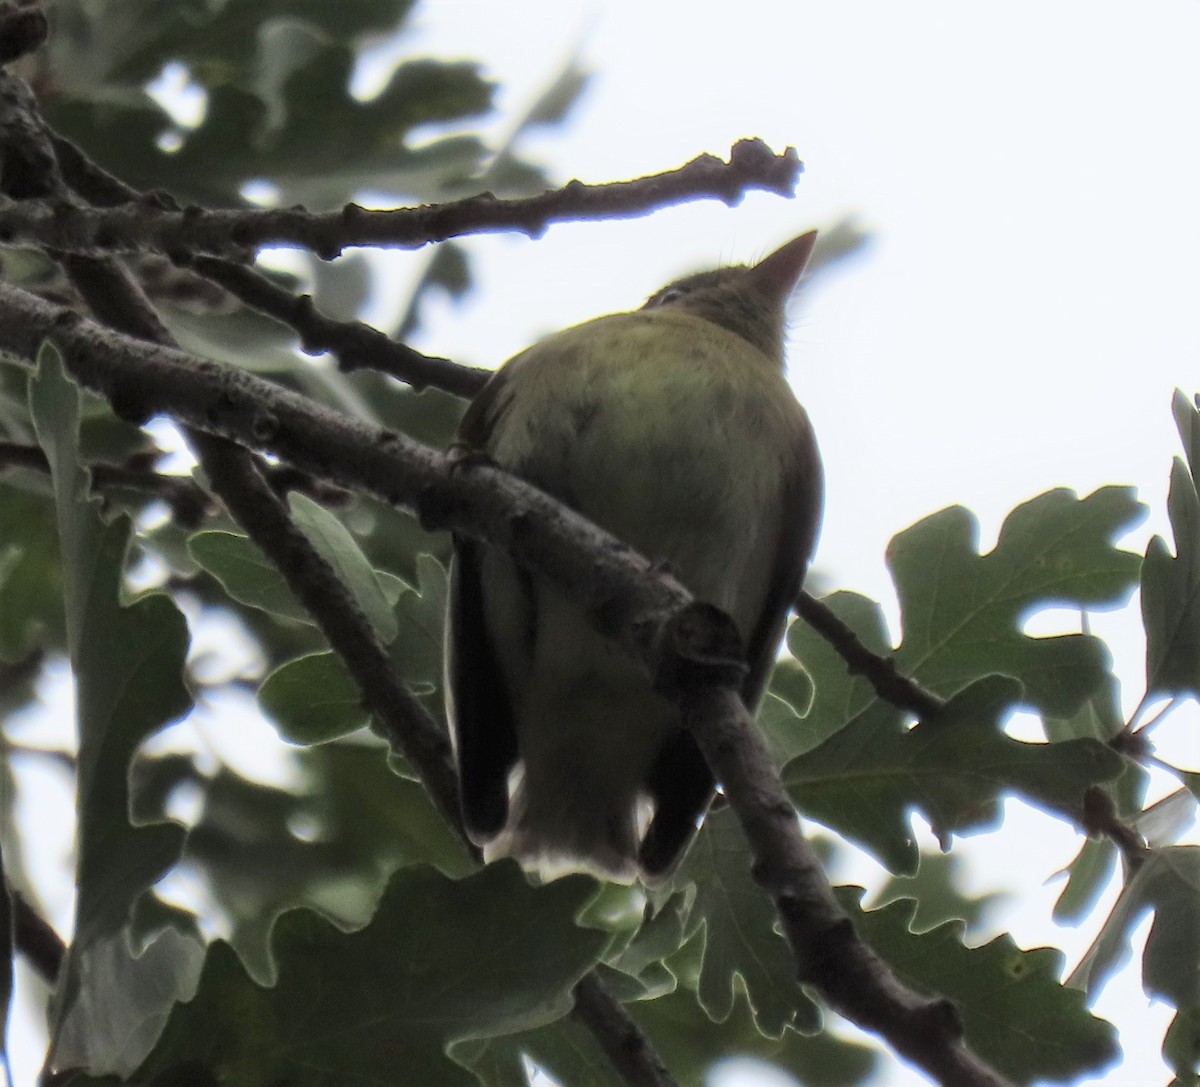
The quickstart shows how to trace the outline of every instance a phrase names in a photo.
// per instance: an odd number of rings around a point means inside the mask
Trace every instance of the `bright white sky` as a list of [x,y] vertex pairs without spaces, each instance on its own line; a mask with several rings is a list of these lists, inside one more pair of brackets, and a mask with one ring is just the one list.
[[[985,550],[1011,507],[1056,485],[1086,493],[1105,482],[1134,483],[1153,510],[1128,547],[1168,528],[1162,505],[1176,440],[1169,408],[1173,388],[1200,389],[1200,7],[1192,0],[1020,0],[988,5],[939,0],[669,2],[530,0],[442,0],[422,6],[400,52],[479,59],[501,85],[497,140],[578,47],[595,77],[568,123],[523,146],[562,179],[617,180],[672,168],[705,151],[724,156],[739,137],[760,136],[778,150],[794,145],[807,166],[794,201],[756,194],[733,210],[715,202],[678,207],[638,221],[553,227],[538,243],[512,236],[470,240],[483,287],[460,310],[437,304],[419,346],[468,362],[494,366],[546,332],[610,311],[632,308],[674,276],[717,263],[753,259],[806,229],[853,215],[876,235],[870,251],[820,282],[797,309],[789,358],[795,387],[813,417],[826,462],[828,499],[817,567],[835,586],[856,589],[894,606],[882,554],[890,536],[926,514],[958,502],[979,513]],[[1016,890],[993,926],[1011,930],[1022,946],[1062,946],[1072,966],[1094,933],[1055,928],[1048,914],[1061,885],[1038,885],[1081,844],[1070,827],[1011,803],[1006,833],[957,843],[972,860],[971,890]],[[1135,965],[1108,986],[1096,1009],[1122,1027],[1126,1061],[1103,1080],[1115,1087],[1162,1087],[1170,1078],[1157,1053],[1169,1012],[1148,1006]],[[1136,605],[1098,628],[1115,642],[1130,709],[1141,693]],[[1200,769],[1194,714],[1189,740],[1161,752],[1178,764]],[[890,1087],[927,1082],[890,1059],[879,1083]],[[878,882],[880,870],[866,859],[837,879]],[[399,297],[421,258],[394,257]],[[773,1078],[758,1073],[719,1081],[773,1087]],[[16,1037],[18,1067],[35,1067]]]

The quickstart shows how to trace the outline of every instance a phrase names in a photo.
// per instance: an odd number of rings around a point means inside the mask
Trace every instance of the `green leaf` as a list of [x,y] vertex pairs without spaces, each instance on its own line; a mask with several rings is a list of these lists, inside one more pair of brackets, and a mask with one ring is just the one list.
[[814,730],[819,727],[811,716],[816,694],[812,679],[807,669],[795,658],[787,657],[777,661],[771,675],[770,685],[759,707],[756,717],[757,724],[762,731],[777,765],[781,765],[812,746]]
[[1135,500],[1132,488],[1109,486],[1079,500],[1069,489],[1052,490],[1017,507],[1004,521],[995,550],[986,555],[977,554],[978,525],[972,513],[957,506],[932,515],[894,538],[887,552],[903,615],[904,639],[896,656],[899,669],[946,698],[981,676],[998,673],[1022,680],[1027,702],[1048,716],[1069,717],[1107,676],[1108,656],[1101,640],[1081,634],[1037,639],[1021,632],[1020,625],[1033,610],[1047,606],[1110,607],[1121,602],[1135,586],[1140,564],[1139,556],[1116,548],[1111,541],[1143,520],[1147,508]]
[[274,977],[275,967],[270,958],[269,933],[274,919],[285,909],[305,905],[317,908],[344,928],[366,924],[377,904],[389,873],[403,864],[428,863],[450,876],[465,876],[474,866],[462,843],[431,804],[422,787],[389,771],[383,744],[331,744],[298,755],[306,786],[300,794],[245,780],[226,768],[203,785],[203,809],[189,836],[184,861],[200,870],[232,928],[230,941],[254,978],[265,984]]
[[1180,1010],[1200,1003],[1200,846],[1174,846],[1152,851],[1125,886],[1097,938],[1067,983],[1086,987],[1089,996],[1095,995],[1129,956],[1129,941],[1134,927],[1149,910],[1155,912],[1143,955],[1143,988],[1150,997],[1163,999]]
[[678,872],[677,880],[696,883],[695,902],[688,922],[705,926],[704,954],[697,995],[708,1016],[722,1023],[732,1013],[736,976],[744,985],[759,1028],[769,1036],[779,1038],[785,1026],[798,1022],[802,1030],[815,1030],[819,1022],[819,1013],[799,984],[794,956],[784,938],[776,931],[777,917],[772,903],[750,876],[751,856],[746,840],[730,809],[711,813]]
[[917,903],[911,926],[914,931],[927,931],[947,921],[962,921],[968,933],[980,926],[985,916],[1004,896],[996,893],[987,893],[973,899],[958,887],[964,866],[962,858],[951,854],[922,852],[916,876],[891,877],[874,896],[872,909],[903,899]]
[[80,1030],[87,1047],[85,1065],[105,1072],[130,1056],[110,1048],[122,1025],[114,1014],[109,1034],[91,1029],[95,993],[87,987],[100,983],[87,965],[95,947],[124,948],[123,934],[135,901],[178,857],[185,837],[181,827],[164,822],[141,827],[130,825],[129,768],[136,750],[147,738],[188,711],[192,703],[181,677],[189,641],[185,621],[171,601],[163,595],[147,595],[128,605],[122,604],[122,581],[131,528],[126,515],[104,524],[89,496],[89,480],[78,456],[79,395],[55,349],[47,344],[39,354],[37,371],[29,386],[31,414],[53,478],[63,576],[67,638],[75,681],[78,742],[77,785],[78,802],[77,895],[74,936],[64,969],[56,1032],[60,1038],[73,1016],[86,1019]]
[[[811,693],[791,691],[786,671],[780,683],[772,682],[772,691],[789,702],[798,713],[802,708],[799,700],[806,699],[810,706],[802,729],[797,729],[785,748],[795,756],[814,748],[868,710],[887,713],[896,712],[887,703],[878,705],[874,689],[865,678],[851,674],[841,656],[804,621],[796,621],[788,628],[787,643],[789,650],[809,677]],[[882,611],[877,603],[853,592],[841,591],[824,598],[822,603],[855,632],[866,648],[882,657],[893,653]]]
[[632,938],[609,963],[631,976],[639,976],[648,968],[662,961],[678,951],[684,942],[685,934],[684,929],[688,894],[680,892],[674,894],[655,912],[646,917]]
[[125,1077],[132,1075],[155,1045],[177,1000],[189,998],[194,993],[204,959],[204,946],[198,935],[169,928],[162,929],[136,956],[132,953],[127,932],[116,932],[96,939],[81,952],[73,950],[80,976],[80,993],[55,1035],[54,1056],[59,1067],[81,1067]]
[[312,623],[308,613],[292,594],[282,575],[245,534],[214,530],[194,533],[187,541],[188,552],[199,565],[215,577],[235,600],[275,615],[305,623]]
[[159,307],[163,321],[183,349],[203,357],[231,366],[277,377],[290,375],[295,379],[302,379],[307,373],[296,351],[298,338],[293,330],[262,314],[244,307],[193,309],[166,302]]
[[[681,1087],[703,1087],[715,1066],[730,1058],[740,1057],[761,1061],[793,1075],[808,1087],[849,1087],[864,1082],[878,1064],[878,1053],[862,1045],[839,1038],[827,1031],[808,1037],[788,1028],[780,1038],[770,1038],[759,1031],[743,991],[736,992],[729,1017],[714,1024],[691,991],[681,988],[667,995],[626,1005],[626,1010],[644,1032]],[[563,1018],[538,1030],[488,1042],[488,1054],[523,1052],[557,1082],[574,1087],[626,1087],[626,1081],[616,1072],[589,1030],[574,1018]]]
[[[282,574],[249,537],[239,533],[216,530],[197,532],[187,540],[188,552],[197,563],[219,580],[231,597],[240,602],[281,617],[313,625],[308,612],[293,594]],[[391,641],[397,631],[391,609],[406,588],[405,582],[391,574],[374,571],[347,531],[322,507],[294,493],[292,507],[298,523],[315,547],[332,566],[352,592],[382,640]]]
[[397,66],[382,92],[365,106],[373,117],[388,118],[393,131],[403,131],[418,125],[485,114],[491,107],[495,86],[481,76],[479,64],[465,61],[448,62],[425,58],[403,62]]
[[370,716],[363,707],[361,692],[338,656],[331,651],[306,655],[281,665],[266,678],[258,692],[259,705],[285,740],[300,745],[322,744],[347,735],[369,724]]
[[1196,478],[1200,413],[1178,389],[1173,400],[1174,413],[1189,461],[1174,461],[1167,504],[1176,553],[1172,555],[1165,541],[1157,535],[1150,541],[1142,569],[1141,590],[1142,615],[1147,639],[1146,658],[1147,694],[1190,694],[1200,698],[1200,502]]
[[1164,1059],[1177,1077],[1169,1087],[1194,1087],[1200,1078],[1200,1006],[1190,1006],[1179,1011],[1172,1021],[1166,1033],[1162,1050]]
[[286,128],[288,113],[285,91],[290,78],[311,63],[329,42],[328,35],[312,24],[297,18],[279,17],[266,20],[259,28],[256,37],[257,52],[253,66],[252,87],[267,108],[263,126],[266,132],[274,132]]
[[392,644],[392,658],[401,680],[417,693],[427,693],[440,688],[442,681],[443,630],[448,592],[448,576],[445,567],[431,554],[419,554],[416,559],[416,589],[409,588],[399,596],[394,610],[399,635]]
[[[1099,639],[1080,634],[1037,639],[1022,633],[1021,625],[1029,613],[1052,604],[1091,607],[1114,605],[1133,587],[1139,564],[1138,556],[1114,548],[1111,538],[1130,527],[1146,513],[1127,488],[1106,487],[1080,501],[1068,490],[1053,490],[1016,508],[1004,522],[996,548],[985,556],[977,551],[978,526],[971,512],[957,506],[933,515],[892,539],[888,555],[901,607],[904,635],[899,650],[893,649],[879,605],[857,594],[840,592],[824,601],[874,653],[895,658],[899,670],[945,698],[953,695],[975,680],[998,673],[1014,677],[1024,684],[1023,702],[1052,717],[1069,718],[1108,678],[1108,653]],[[812,675],[817,693],[804,730],[805,747],[813,747],[846,726],[860,726],[861,734],[898,729],[903,715],[880,703],[867,680],[849,674],[843,660],[806,624],[797,622],[789,629],[788,648]]]
[[1068,880],[1054,907],[1053,914],[1054,920],[1061,924],[1077,925],[1087,918],[1112,876],[1116,863],[1118,851],[1112,843],[1106,840],[1087,840],[1080,852],[1067,868]]
[[12,487],[0,486],[0,562],[4,568],[0,580],[0,660],[15,662],[36,649],[65,649],[66,636],[62,603],[62,571],[58,558],[55,505],[45,498]]
[[728,1018],[722,1023],[712,1023],[692,993],[682,988],[664,998],[632,1005],[628,1009],[681,1083],[700,1085],[715,1064],[732,1056],[755,1058],[786,1071],[809,1087],[845,1087],[865,1081],[877,1065],[879,1055],[865,1046],[839,1038],[827,1031],[809,1036],[788,1028],[778,1040],[761,1034],[744,994],[739,993]]
[[306,496],[294,492],[289,495],[289,505],[293,518],[321,556],[329,563],[350,592],[370,623],[376,635],[384,645],[388,644],[396,637],[397,625],[391,609],[404,584],[393,578],[391,586],[386,586],[371,565],[353,537],[333,514]]
[[369,925],[355,932],[344,933],[311,910],[293,910],[277,920],[271,939],[279,983],[267,989],[248,978],[228,944],[218,941],[210,949],[194,1000],[175,1009],[159,1043],[138,1073],[143,1080],[166,1075],[190,1062],[202,1062],[214,1079],[236,1086],[285,1081],[298,1087],[334,1082],[345,1085],[391,1083],[401,1069],[406,1082],[475,1087],[474,1077],[447,1055],[447,1047],[457,1041],[531,1029],[561,1016],[570,1006],[570,989],[595,961],[606,939],[602,933],[577,927],[571,918],[595,891],[595,881],[575,876],[533,889],[514,863],[499,863],[456,883],[428,868],[406,868],[395,874]]
[[1083,993],[1058,982],[1062,953],[1047,947],[1023,952],[1006,934],[981,947],[969,948],[962,943],[963,925],[950,921],[920,935],[911,931],[916,902],[901,900],[875,910],[861,910],[861,888],[838,887],[839,899],[852,916],[860,933],[902,978],[923,991],[950,998],[963,1015],[966,1042],[973,1051],[1019,1085],[1047,1079],[1065,1080],[1100,1071],[1120,1056],[1113,1027],[1089,1013]]
[[[410,12],[410,0],[352,0],[348,2],[210,3],[187,0],[168,5],[135,0],[71,5],[56,23],[46,76],[59,91],[45,101],[51,124],[81,143],[92,156],[141,188],[168,188],[182,200],[226,206],[239,202],[242,185],[253,178],[269,178],[279,186],[282,201],[332,207],[365,190],[435,200],[445,186],[475,175],[488,155],[483,143],[471,137],[428,141],[417,149],[408,146],[414,128],[429,122],[454,122],[489,109],[494,89],[475,64],[424,59],[399,63],[385,90],[373,100],[359,100],[349,90],[359,51],[377,33],[392,30]],[[156,144],[160,134],[175,127],[142,89],[170,59],[180,62],[207,97],[207,108],[197,128],[182,131],[183,146],[167,153]],[[524,164],[525,183],[544,177]]]
[[1024,743],[1008,737],[1003,730],[1004,715],[1021,700],[1020,684],[1006,677],[992,675],[961,691],[937,714],[906,730],[898,712],[878,701],[821,746],[791,761],[784,769],[782,778],[802,812],[858,841],[895,872],[909,875],[917,869],[918,851],[909,829],[908,812],[920,810],[944,845],[952,835],[991,825],[998,818],[1001,795],[1011,791],[1053,811],[1073,812],[1081,807],[1083,792],[1092,785],[1118,777],[1124,765],[1119,755],[1098,741],[1083,739],[1053,744]]

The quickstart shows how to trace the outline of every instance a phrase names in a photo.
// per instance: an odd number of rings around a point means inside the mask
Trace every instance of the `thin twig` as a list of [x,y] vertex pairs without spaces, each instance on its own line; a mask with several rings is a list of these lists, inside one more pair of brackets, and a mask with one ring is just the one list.
[[[309,295],[294,295],[250,264],[211,256],[195,256],[189,253],[175,255],[182,265],[228,292],[246,305],[295,329],[304,350],[310,353],[326,351],[333,355],[344,373],[367,367],[408,383],[416,390],[431,386],[468,399],[475,394],[492,374],[488,371],[455,363],[449,359],[426,355],[362,322],[333,320],[318,310]],[[135,202],[144,207],[147,201],[164,201],[160,196],[140,192],[97,165],[74,143],[52,132],[51,139],[63,178],[81,197],[102,207]]]
[[615,1068],[629,1087],[677,1087],[677,1083],[649,1043],[646,1037],[606,988],[594,972],[585,976],[574,988],[575,1005],[572,1014],[588,1028]]
[[[162,474],[138,465],[142,457],[135,457],[133,464],[117,464],[94,462],[86,466],[91,478],[93,491],[102,493],[110,491],[133,491],[161,499],[170,506],[174,519],[185,528],[195,528],[215,511],[211,496],[189,477]],[[0,473],[9,468],[20,468],[49,473],[49,463],[41,447],[0,441]]]
[[185,261],[201,253],[238,259],[262,246],[298,246],[331,261],[347,248],[361,246],[414,248],[460,236],[511,231],[538,238],[551,223],[640,217],[682,200],[719,199],[733,206],[754,189],[791,196],[802,168],[794,148],[778,155],[757,138],[734,144],[728,162],[706,153],[677,169],[624,182],[589,184],[576,181],[533,197],[502,199],[486,193],[460,200],[411,208],[371,211],[351,202],[338,211],[312,212],[300,207],[273,209],[215,209],[170,207],[161,193],[115,207],[91,208],[61,198],[23,199],[0,209],[0,244],[24,243],[95,256],[117,253],[156,252]]
[[47,985],[52,987],[56,984],[66,952],[66,946],[53,927],[38,914],[21,894],[15,891],[9,891],[13,907],[14,940],[16,948],[26,959]]
[[465,398],[471,398],[492,375],[486,370],[455,363],[448,359],[424,354],[362,322],[333,320],[320,312],[309,294],[293,295],[250,266],[217,257],[197,256],[188,265],[192,270],[228,291],[248,306],[293,328],[299,336],[302,348],[309,353],[329,352],[335,356],[342,372],[370,368],[406,382],[418,390],[431,386]]
[[934,714],[945,705],[943,700],[898,671],[893,660],[875,653],[868,649],[851,629],[829,607],[803,590],[794,603],[795,611],[825,639],[845,661],[851,674],[864,676],[870,683],[878,696],[898,708],[912,712],[919,718]]

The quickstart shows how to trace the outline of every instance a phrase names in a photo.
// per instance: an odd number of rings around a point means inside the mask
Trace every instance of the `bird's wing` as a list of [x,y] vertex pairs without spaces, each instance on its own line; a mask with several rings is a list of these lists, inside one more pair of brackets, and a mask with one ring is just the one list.
[[780,533],[766,595],[757,623],[747,636],[746,652],[749,669],[742,691],[743,701],[752,712],[757,708],[768,681],[787,619],[802,585],[815,547],[820,525],[824,498],[823,470],[813,431],[802,408],[798,408],[803,425],[799,427],[783,472]]
[[[742,699],[753,713],[764,692],[788,615],[801,586],[815,546],[823,502],[823,474],[815,439],[805,416],[784,468],[779,539],[763,606],[745,645],[749,670],[742,689]],[[710,771],[691,734],[681,730],[660,751],[646,779],[646,787],[655,803],[655,814],[639,849],[639,864],[646,876],[657,876],[671,869],[694,832],[699,819],[711,801],[715,784]]]
[[[516,729],[511,694],[486,618],[483,582],[486,544],[458,536],[454,537],[445,646],[445,676],[448,717],[454,742],[464,823],[472,839],[486,843],[503,829],[508,815],[508,775],[518,758]],[[464,449],[486,452],[491,432],[508,399],[503,371],[497,373],[473,400],[461,422],[456,440]]]

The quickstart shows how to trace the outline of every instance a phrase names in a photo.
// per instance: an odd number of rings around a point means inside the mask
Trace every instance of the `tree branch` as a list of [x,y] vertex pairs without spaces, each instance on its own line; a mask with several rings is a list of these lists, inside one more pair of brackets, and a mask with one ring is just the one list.
[[[714,672],[679,659],[672,634],[698,612],[686,591],[648,560],[526,483],[486,464],[459,464],[403,435],[346,418],[251,375],[104,330],[73,313],[11,288],[0,288],[0,350],[31,363],[43,338],[55,341],[75,378],[135,419],[161,411],[188,425],[270,452],[305,471],[419,512],[429,521],[501,546],[521,564],[553,579],[579,601],[597,625],[642,660],[652,675],[690,676],[691,692],[683,695],[686,716],[745,828],[758,861],[755,872],[775,897],[804,977],[812,979],[849,1018],[881,1033],[897,1049],[949,1086],[993,1087],[1004,1082],[963,1049],[945,1004],[913,994],[858,939],[800,834],[796,815],[734,690],[704,685]],[[840,969],[870,981],[861,999],[835,976]],[[814,966],[830,955],[836,968]]]
[[46,16],[40,9],[27,5],[15,6],[8,2],[0,12],[0,65],[9,63],[38,49],[46,40],[49,28]]
[[824,638],[846,663],[850,674],[862,676],[868,680],[879,697],[900,709],[910,711],[920,718],[935,713],[945,705],[943,700],[898,671],[892,659],[874,653],[865,646],[850,627],[846,624],[826,605],[805,591],[801,591],[793,605],[796,613]]
[[677,169],[628,181],[589,185],[576,181],[533,197],[500,199],[488,193],[441,204],[389,210],[369,210],[351,202],[338,211],[311,212],[301,207],[274,209],[211,209],[169,206],[162,193],[110,208],[91,208],[60,199],[25,199],[0,209],[0,244],[24,243],[95,256],[113,253],[156,252],[185,261],[200,253],[239,259],[250,249],[274,245],[303,247],[330,261],[347,248],[363,246],[412,248],[469,234],[515,232],[538,238],[551,223],[640,217],[669,204],[686,200],[718,199],[735,206],[752,189],[791,195],[802,168],[794,149],[776,155],[762,140],[743,140],[733,146],[728,163],[706,153]]
[[17,950],[23,954],[29,963],[47,985],[53,987],[56,983],[66,952],[66,946],[53,927],[38,914],[21,894],[14,890],[9,890],[13,911],[14,944]]
[[[447,736],[415,697],[397,680],[390,660],[353,597],[332,568],[293,521],[285,504],[266,482],[247,449],[196,427],[187,427],[186,436],[215,491],[239,525],[278,568],[291,589],[309,611],[329,643],[359,683],[367,707],[389,740],[414,766],[435,803],[453,827],[459,823],[457,788]],[[130,274],[112,259],[67,254],[61,259],[70,279],[91,308],[107,325],[168,348],[177,346]]]
[[[194,529],[213,513],[215,508],[210,495],[188,477],[162,474],[141,466],[145,459],[137,455],[125,464],[95,462],[86,466],[95,492],[120,491],[134,491],[160,499],[170,505],[173,518],[185,528]],[[41,447],[0,441],[0,472],[12,468],[22,468],[43,473],[49,472],[49,464]]]
[[[862,676],[870,682],[878,697],[899,709],[911,712],[920,719],[935,715],[945,704],[944,700],[915,681],[899,672],[893,659],[875,653],[866,647],[852,630],[826,605],[802,590],[794,604],[796,612],[845,660],[849,674]],[[1135,871],[1145,859],[1147,847],[1139,832],[1130,824],[1120,819],[1111,796],[1102,788],[1093,785],[1084,794],[1082,810],[1060,807],[1052,808],[1091,837],[1105,836],[1117,846],[1125,856],[1130,873]],[[1111,739],[1109,745],[1119,752],[1132,757],[1134,753],[1122,739],[1124,731]]]
[[595,973],[589,973],[577,984],[573,992],[575,1004],[572,1014],[587,1026],[613,1066],[630,1087],[677,1087],[676,1082],[639,1028],[611,995]]
[[881,958],[858,937],[852,922],[834,896],[816,854],[801,833],[796,811],[778,776],[764,742],[733,686],[696,688],[686,693],[682,703],[685,725],[692,731],[745,833],[754,856],[753,877],[773,899],[798,966],[800,980],[815,986],[838,1012],[859,1026],[883,1037],[893,1049],[946,1087],[999,1087],[1009,1082],[969,1051],[962,1043],[962,1024],[956,1008],[946,998],[929,999],[904,985]]
[[[176,254],[178,263],[222,288],[249,307],[294,328],[306,353],[330,352],[344,373],[367,367],[409,383],[416,391],[431,386],[458,396],[473,397],[491,375],[490,371],[458,364],[440,357],[428,356],[360,321],[336,321],[318,311],[310,295],[293,295],[251,265],[217,257]],[[74,143],[51,131],[49,135],[63,178],[81,197],[101,207],[163,199],[159,196],[140,192],[97,165]]]
[[[303,244],[327,258],[354,244],[417,245],[467,232],[514,229],[537,235],[551,220],[640,214],[675,197],[665,196],[684,174],[710,175],[714,190],[689,192],[737,201],[746,187],[707,155],[672,174],[609,186],[572,185],[527,201],[498,201],[489,196],[405,212],[373,213],[351,206],[330,217],[297,211],[243,213],[163,210],[147,201],[98,212],[64,199],[29,201],[46,193],[19,184],[24,172],[46,166],[35,140],[28,161],[19,161],[10,193],[22,202],[0,213],[0,240],[31,239],[71,253],[63,262],[98,316],[156,342],[152,345],[107,331],[72,313],[11,288],[0,289],[0,348],[31,365],[43,337],[55,341],[76,380],[108,397],[118,413],[137,422],[160,410],[210,437],[196,436],[197,451],[213,466],[214,486],[227,467],[236,479],[218,487],[237,514],[247,515],[251,537],[265,536],[268,529],[237,504],[256,500],[251,459],[219,438],[274,453],[297,467],[416,510],[426,521],[490,541],[569,590],[602,629],[640,657],[652,675],[680,682],[675,697],[747,834],[756,859],[755,877],[775,899],[802,978],[818,986],[844,1015],[885,1037],[894,1048],[948,1086],[998,1087],[1005,1081],[962,1047],[960,1020],[949,1001],[927,999],[904,986],[856,934],[799,830],[796,814],[730,678],[729,662],[685,652],[710,613],[641,556],[532,488],[490,466],[452,463],[445,457],[399,434],[340,417],[280,388],[167,347],[155,314],[97,253],[156,248],[185,262],[198,252],[239,256],[241,248],[273,242]],[[755,160],[787,166],[789,192],[799,168],[794,152],[777,158],[756,140],[735,146],[730,170]],[[622,1011],[615,1002],[596,1004],[597,985],[576,991],[578,1012],[591,1020]],[[596,1036],[612,1045],[632,1023],[620,1023],[618,1033]],[[297,578],[313,582],[312,570],[300,566]],[[700,637],[701,648],[726,642]],[[366,624],[353,606],[349,622]]]
[[[189,441],[216,491],[241,527],[274,563],[357,682],[365,703],[390,743],[412,762],[432,798],[450,824],[462,832],[456,779],[446,735],[410,691],[397,680],[391,661],[352,595],[292,519],[286,505],[268,486],[247,449],[193,426],[187,430]],[[133,278],[112,259],[66,254],[61,260],[73,283],[98,317],[114,328],[169,349],[177,346]],[[624,1061],[616,1067],[637,1087],[677,1087],[644,1035],[596,978],[579,983],[585,995],[578,1013],[607,1052],[619,1036]],[[18,86],[5,101],[19,108],[0,117],[0,123],[16,114],[16,142],[33,160],[44,159],[46,131],[25,88]],[[63,183],[57,170],[47,170],[43,183],[50,190],[60,190]],[[470,852],[478,859],[477,850],[462,834]]]
[[198,256],[187,265],[197,273],[220,286],[252,308],[293,328],[299,336],[302,348],[312,354],[327,351],[336,357],[343,373],[368,367],[405,382],[418,390],[431,386],[464,398],[471,398],[492,375],[490,371],[455,363],[448,359],[426,355],[362,322],[333,320],[318,310],[310,294],[295,295],[274,283],[252,267],[219,257]]

